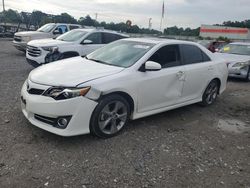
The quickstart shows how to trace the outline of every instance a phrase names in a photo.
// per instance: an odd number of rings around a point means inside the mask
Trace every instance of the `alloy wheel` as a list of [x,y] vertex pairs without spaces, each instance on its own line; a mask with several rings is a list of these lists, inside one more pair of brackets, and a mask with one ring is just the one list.
[[128,111],[126,105],[120,101],[113,101],[104,106],[99,115],[98,122],[99,127],[102,132],[109,135],[114,134],[118,132],[122,129],[126,122],[128,114]]

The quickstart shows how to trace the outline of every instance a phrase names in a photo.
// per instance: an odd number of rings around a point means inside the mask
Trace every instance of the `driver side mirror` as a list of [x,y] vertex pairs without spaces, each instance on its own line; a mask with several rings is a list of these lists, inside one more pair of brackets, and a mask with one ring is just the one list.
[[82,44],[93,44],[93,41],[87,39],[83,41]]
[[145,64],[145,71],[158,71],[162,69],[161,65],[159,63],[152,61],[147,61]]
[[58,31],[60,30],[54,30],[53,34],[57,35],[62,34]]
[[143,72],[150,71],[158,71],[162,69],[162,67],[159,63],[152,61],[148,61],[140,67],[139,71]]

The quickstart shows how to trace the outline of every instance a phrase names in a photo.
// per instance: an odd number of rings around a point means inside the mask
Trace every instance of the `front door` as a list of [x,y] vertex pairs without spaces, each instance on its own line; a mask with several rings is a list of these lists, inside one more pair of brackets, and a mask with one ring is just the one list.
[[160,71],[154,71],[138,72],[138,77],[140,81],[138,89],[138,112],[141,113],[162,108],[173,105],[179,102],[182,95],[183,84],[185,79],[185,70],[181,65],[179,47],[178,45],[168,45],[159,49],[154,55],[149,58],[149,61],[153,61],[161,64],[162,68]]
[[[98,33],[92,33],[85,38],[82,42],[81,45],[82,43],[82,56],[88,55],[90,53],[103,46],[105,44],[102,44],[102,36],[100,32],[96,32]],[[87,40],[92,42],[89,44],[83,42]]]

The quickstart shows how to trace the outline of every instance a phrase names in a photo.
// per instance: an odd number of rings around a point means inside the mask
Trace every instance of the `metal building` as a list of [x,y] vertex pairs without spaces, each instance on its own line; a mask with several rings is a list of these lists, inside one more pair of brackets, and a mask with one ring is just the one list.
[[205,38],[209,37],[215,39],[221,37],[225,37],[229,39],[238,40],[250,40],[250,30],[247,28],[242,28],[230,27],[220,26],[206,25],[202,25],[200,29],[200,36]]

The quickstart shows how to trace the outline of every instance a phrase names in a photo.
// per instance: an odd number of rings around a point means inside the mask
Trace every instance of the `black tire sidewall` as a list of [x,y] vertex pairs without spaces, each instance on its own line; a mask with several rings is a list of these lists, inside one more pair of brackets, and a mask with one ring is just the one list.
[[248,83],[250,81],[250,77],[249,79],[250,75],[250,66],[249,64],[248,69],[246,80]]
[[218,92],[216,98],[215,99],[211,104],[207,103],[206,99],[206,95],[207,91],[212,84],[216,84],[217,88],[218,91],[219,89],[219,84],[217,80],[212,80],[208,85],[204,93],[203,94],[202,99],[202,103],[200,103],[204,106],[208,106],[211,105],[216,101],[218,94]]
[[[108,95],[100,99],[98,104],[93,112],[91,117],[89,129],[90,129],[90,133],[95,136],[102,138],[109,138],[118,135],[126,126],[130,118],[131,109],[130,108],[129,104],[125,98],[117,94],[110,94],[112,95]],[[113,101],[119,101],[125,104],[126,108],[127,106],[128,115],[127,119],[124,125],[121,130],[114,134],[106,134],[101,131],[99,127],[98,121],[99,115],[102,110],[108,103],[112,102]]]

